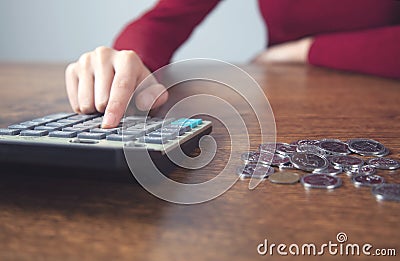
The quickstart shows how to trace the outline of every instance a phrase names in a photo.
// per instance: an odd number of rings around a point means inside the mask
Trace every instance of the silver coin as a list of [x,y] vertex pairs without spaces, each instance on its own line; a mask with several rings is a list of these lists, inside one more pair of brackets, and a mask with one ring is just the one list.
[[311,172],[314,174],[320,174],[337,175],[343,173],[343,169],[340,167],[336,167],[330,164],[324,169]]
[[317,145],[301,144],[303,145],[298,145],[296,149],[297,152],[303,152],[312,153],[324,156],[326,155],[326,152],[318,146]]
[[320,155],[312,153],[304,152],[296,152],[291,155],[290,160],[293,165],[297,168],[302,170],[307,171],[321,170],[327,167],[329,163],[328,162],[326,158]]
[[288,170],[295,169],[295,168],[291,162],[284,164],[278,166],[280,170]]
[[370,139],[352,139],[348,141],[348,144],[349,150],[355,153],[365,156],[371,156],[379,154],[381,154],[386,151],[384,150],[386,149],[384,145],[374,140]]
[[325,174],[308,174],[310,175],[303,176],[300,181],[302,185],[306,188],[314,188],[333,189],[339,187],[342,185],[342,180],[338,177]]
[[262,179],[266,178],[273,173],[274,173],[274,168],[270,166],[260,165],[262,164],[247,164],[237,168],[237,174],[239,175],[240,179],[245,179],[254,177],[255,178]]
[[379,157],[384,157],[390,154],[390,150],[389,149],[385,147],[385,148],[384,152],[374,155],[374,156]]
[[320,141],[318,140],[298,140],[297,143],[298,147],[300,145],[318,145]]
[[371,165],[365,165],[358,168],[346,170],[346,172],[349,176],[362,175],[372,175],[376,174],[376,169]]
[[371,165],[365,165],[359,168],[359,174],[364,175],[372,175],[376,174],[376,169]]
[[344,170],[347,175],[348,176],[352,177],[353,176],[360,175],[359,170],[359,168],[354,168],[350,169],[346,169]]
[[242,160],[244,164],[257,163],[259,160],[260,153],[259,152],[249,151],[251,152],[246,152],[241,155],[241,160]]
[[278,154],[273,154],[271,164],[273,166],[277,166],[277,167],[290,163],[290,157],[288,156],[286,156]]
[[297,146],[299,141],[301,140],[295,140],[297,141],[293,141],[289,144],[292,145],[293,145]]
[[276,151],[276,153],[283,155],[289,155],[295,152],[296,152],[297,147],[296,145],[292,145],[285,143],[279,143],[281,144],[277,144]]
[[360,167],[364,164],[364,161],[361,159],[353,156],[345,155],[335,155],[337,156],[333,156],[329,157],[330,162],[335,166],[341,167],[345,170],[356,169]]
[[376,170],[373,166],[369,165],[365,165],[358,168],[348,169],[345,170],[345,171],[347,175],[353,177],[351,176],[362,175],[372,175],[376,174],[377,171]]
[[263,143],[265,144],[260,144],[259,146],[259,150],[260,152],[264,152],[275,153],[276,149],[277,143]]
[[259,163],[266,165],[271,165],[275,166],[274,162],[275,158],[275,156],[276,154],[271,153],[267,152],[263,152],[261,153],[260,154],[259,159]]
[[347,144],[337,140],[323,140],[319,142],[319,147],[324,150],[327,154],[331,154],[346,155],[350,154],[350,152]]
[[339,139],[328,139],[325,138],[318,141],[321,141],[319,142],[326,141],[341,142],[341,140]]
[[357,175],[352,177],[352,182],[353,182],[355,186],[370,186],[370,187],[382,184],[383,182],[384,184],[384,178],[378,175]]
[[399,168],[400,168],[400,162],[397,160],[389,158],[375,158],[368,160],[368,164],[372,165],[374,167],[379,169],[392,170]]
[[396,201],[400,201],[400,184],[382,184],[373,187],[371,193],[379,200],[385,200]]

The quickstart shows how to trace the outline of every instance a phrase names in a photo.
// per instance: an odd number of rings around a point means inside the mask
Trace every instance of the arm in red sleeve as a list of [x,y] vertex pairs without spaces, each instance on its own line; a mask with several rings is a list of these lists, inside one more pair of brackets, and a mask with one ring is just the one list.
[[308,59],[310,64],[338,69],[400,79],[400,25],[391,26],[372,29],[354,32],[340,33],[316,36],[309,52]]
[[204,18],[221,0],[160,0],[155,7],[138,19],[127,25],[117,38],[114,44],[114,48],[118,50],[134,50],[141,58],[146,66],[153,71],[169,63],[172,56],[175,51],[190,35],[193,30]]

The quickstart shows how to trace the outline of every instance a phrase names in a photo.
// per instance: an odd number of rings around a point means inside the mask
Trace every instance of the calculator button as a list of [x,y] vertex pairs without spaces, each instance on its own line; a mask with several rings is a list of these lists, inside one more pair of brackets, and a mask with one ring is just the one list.
[[51,122],[45,125],[46,126],[53,127],[57,127],[62,128],[72,126],[72,124],[68,123],[55,122]]
[[142,123],[148,120],[149,118],[150,117],[140,116],[126,116],[128,117],[124,117],[122,122],[129,121],[131,121],[142,122]]
[[149,132],[152,131],[156,130],[157,129],[161,128],[162,124],[162,122],[157,122],[155,123],[151,123],[146,125],[146,129],[150,130],[149,131]]
[[182,118],[180,119],[175,121],[170,124],[177,125],[186,126],[190,126],[190,128],[196,128],[197,126],[202,124],[202,120],[200,119],[192,119]]
[[180,136],[186,133],[187,132],[191,131],[191,130],[190,126],[186,126],[172,125],[168,125],[161,129],[164,131],[179,131],[179,136]]
[[45,124],[50,122],[54,120],[42,118],[37,118],[35,119],[30,120],[33,122],[36,122],[40,124]]
[[91,129],[90,132],[95,133],[105,133],[106,135],[115,134],[117,133],[119,128],[106,129],[98,128],[93,128],[95,129]]
[[145,143],[162,144],[166,143],[168,140],[167,138],[163,137],[144,136],[140,138],[139,137],[139,142]]
[[10,136],[17,135],[19,134],[21,130],[17,129],[0,129],[0,135],[6,135]]
[[203,123],[202,119],[189,119],[190,122],[195,122],[197,126],[202,124]]
[[56,131],[60,130],[60,127],[43,126],[42,126],[38,126],[33,129],[35,130],[45,130],[49,132]]
[[29,127],[33,127],[33,128],[37,126],[42,125],[40,123],[32,121],[24,121],[26,122],[22,122],[19,124],[25,126]]
[[142,131],[144,133],[148,133],[154,130],[155,130],[154,126],[148,125],[143,124],[145,123],[140,123],[136,125],[131,127],[126,128],[127,131]]
[[125,128],[131,127],[139,123],[140,122],[134,121],[125,121],[123,122],[122,122],[118,125]]
[[88,115],[82,114],[77,114],[79,115],[75,115],[67,118],[70,120],[72,120],[87,121],[98,117],[101,115],[97,114]]
[[58,131],[54,131],[49,133],[49,137],[67,138],[71,138],[76,137],[77,133],[77,132]]
[[177,131],[173,132],[170,132],[157,130],[152,132],[151,131],[148,135],[148,136],[157,137],[162,137],[168,140],[170,140],[174,139],[178,136],[178,132]]
[[136,139],[137,138],[133,135],[127,135],[123,134],[125,135],[117,134],[111,134],[107,136],[106,139],[110,141],[131,141]]
[[63,128],[62,131],[70,132],[74,132],[79,133],[84,132],[89,130],[91,129],[87,127],[85,128],[69,127],[65,127],[67,128]]
[[89,139],[100,140],[106,138],[106,134],[104,133],[99,133],[85,132],[81,132],[83,133],[79,133],[78,136],[79,139]]
[[24,130],[20,132],[20,136],[29,136],[38,137],[45,136],[49,133],[48,132],[47,130]]
[[120,129],[118,130],[118,134],[123,135],[129,135],[133,136],[138,137],[145,135],[145,131],[138,129],[129,129],[129,128],[125,130]]
[[69,117],[70,117],[77,114],[75,113],[58,113],[49,115],[43,117],[43,119],[47,120],[51,120],[54,121]]
[[101,123],[103,120],[103,116],[99,116],[97,117],[92,119],[91,121],[94,122]]
[[71,126],[77,124],[81,123],[83,121],[77,120],[66,119],[63,119],[59,120],[56,122],[63,123],[71,124]]
[[8,126],[8,129],[14,129],[25,130],[32,129],[35,127],[31,126],[27,126],[19,124],[16,124]]
[[155,122],[160,123],[164,125],[165,125],[169,124],[175,120],[174,118],[168,118],[164,119],[160,118],[153,118],[150,120],[146,122],[149,123]]

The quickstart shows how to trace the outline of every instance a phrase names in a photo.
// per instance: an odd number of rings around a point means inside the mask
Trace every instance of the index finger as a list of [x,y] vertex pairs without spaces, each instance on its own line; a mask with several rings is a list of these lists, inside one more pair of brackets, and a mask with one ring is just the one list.
[[112,128],[118,125],[125,112],[126,108],[137,85],[143,77],[145,69],[138,56],[133,51],[122,51],[116,55],[114,65],[115,75],[111,87],[109,99],[106,108],[104,118],[102,124],[102,128]]

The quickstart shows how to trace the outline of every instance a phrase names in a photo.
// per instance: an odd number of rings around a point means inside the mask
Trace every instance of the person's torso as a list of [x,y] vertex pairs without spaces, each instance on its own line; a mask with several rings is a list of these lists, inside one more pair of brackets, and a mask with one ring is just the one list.
[[269,45],[277,44],[283,42],[298,39],[303,37],[327,33],[360,30],[398,24],[400,24],[400,1],[394,0],[259,0],[260,11],[267,25],[269,38]]

